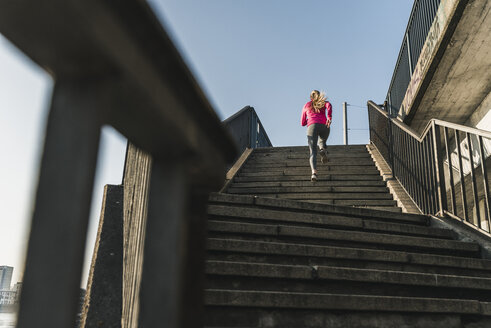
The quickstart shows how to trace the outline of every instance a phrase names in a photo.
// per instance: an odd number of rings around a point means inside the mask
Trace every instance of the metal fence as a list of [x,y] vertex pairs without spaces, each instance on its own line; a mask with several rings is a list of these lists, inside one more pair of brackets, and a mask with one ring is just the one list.
[[228,129],[235,141],[238,149],[238,154],[240,154],[247,148],[272,147],[272,144],[254,108],[250,106],[246,106],[235,114],[223,121],[223,123]]
[[415,0],[404,36],[392,78],[386,98],[388,105],[388,111],[392,116],[396,116],[400,108],[412,75],[420,55],[427,36],[437,12],[441,0]]
[[423,133],[419,136],[405,124],[391,117],[374,103],[370,101],[368,105],[370,132],[370,140],[375,145],[392,169],[392,173],[405,189],[423,213],[445,215],[460,218],[483,230],[490,231],[491,222],[490,213],[489,179],[488,172],[491,168],[491,132],[486,131],[434,119],[429,122]]

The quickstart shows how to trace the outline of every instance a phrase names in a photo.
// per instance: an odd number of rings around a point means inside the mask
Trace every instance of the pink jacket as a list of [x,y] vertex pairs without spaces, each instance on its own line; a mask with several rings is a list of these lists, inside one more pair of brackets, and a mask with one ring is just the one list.
[[[303,126],[307,125],[308,126],[315,123],[326,124],[327,120],[328,119],[332,121],[332,106],[327,100],[325,107],[321,109],[319,113],[314,112],[316,111],[310,110],[312,107],[312,101],[308,101],[304,106],[302,111],[301,120],[301,125]],[[327,111],[327,119],[326,118],[326,109]]]

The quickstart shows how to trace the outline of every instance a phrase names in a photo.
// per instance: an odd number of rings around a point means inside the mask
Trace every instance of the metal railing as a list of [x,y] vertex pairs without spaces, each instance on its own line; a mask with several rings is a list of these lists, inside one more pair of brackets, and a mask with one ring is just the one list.
[[487,173],[491,166],[491,132],[468,127],[435,119],[430,121],[421,135],[417,135],[413,130],[399,120],[392,118],[383,110],[370,100],[368,104],[370,135],[370,139],[390,166],[394,177],[399,181],[416,204],[424,214],[447,215],[460,218],[486,231],[490,231],[491,222],[490,213],[489,178]]
[[392,78],[386,98],[388,105],[388,111],[392,116],[396,116],[400,108],[410,81],[413,72],[417,63],[432,24],[437,12],[441,0],[415,0],[404,36]]

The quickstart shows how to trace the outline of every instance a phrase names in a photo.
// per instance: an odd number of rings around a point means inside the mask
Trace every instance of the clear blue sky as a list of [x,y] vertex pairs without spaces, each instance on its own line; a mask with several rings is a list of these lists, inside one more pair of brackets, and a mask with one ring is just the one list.
[[[215,108],[220,118],[224,119],[248,104],[255,108],[273,144],[277,146],[306,144],[305,129],[299,125],[300,112],[312,89],[325,90],[333,107],[333,124],[328,144],[342,144],[342,101],[354,105],[348,108],[349,128],[349,136],[350,143],[367,144],[368,138],[366,110],[355,106],[365,106],[367,99],[382,103],[385,98],[410,12],[413,0],[288,0],[151,0],[150,2]],[[4,155],[0,163],[0,209],[0,265],[15,266],[14,281],[20,280],[24,253],[46,118],[52,84],[51,78],[0,36],[0,146]],[[124,154],[125,140],[109,128],[105,128],[103,135],[88,240],[87,259],[91,254],[96,231],[103,185],[120,183]]]

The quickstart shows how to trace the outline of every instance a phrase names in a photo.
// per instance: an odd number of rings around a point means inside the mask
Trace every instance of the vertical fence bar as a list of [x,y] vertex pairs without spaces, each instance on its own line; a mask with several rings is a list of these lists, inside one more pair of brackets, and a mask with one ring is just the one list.
[[418,160],[419,182],[419,191],[421,195],[421,202],[422,203],[418,204],[423,213],[426,213],[427,205],[427,200],[425,190],[424,191],[425,185],[424,165],[423,158],[423,146],[422,142],[417,141],[416,143],[418,151]]
[[468,214],[467,209],[467,203],[465,185],[465,177],[464,177],[462,161],[461,146],[460,147],[461,142],[459,132],[458,130],[454,130],[456,143],[457,147],[458,162],[459,166],[460,184],[461,188],[461,194],[463,210],[463,219],[468,222],[469,222]]
[[94,97],[94,91],[90,84],[85,85],[76,81],[56,81],[49,115],[34,211],[32,218],[17,327],[23,328],[40,327],[65,328],[74,326],[80,295],[80,284],[94,178],[96,167],[102,117]]
[[433,206],[432,214],[438,213],[439,207],[438,192],[437,181],[435,161],[435,153],[434,142],[433,133],[429,133],[429,140],[430,158],[429,158],[431,170],[431,177],[432,193],[434,208]]
[[415,164],[416,166],[413,145],[413,138],[408,133],[408,143],[410,164],[409,169],[409,175],[411,183],[412,195],[411,194],[412,199],[417,200],[416,196],[417,194],[416,184],[415,173]]
[[421,202],[421,195],[419,187],[419,174],[418,147],[418,142],[415,138],[411,137],[412,143],[412,149],[414,161],[414,186],[416,194],[415,195],[414,200],[417,205],[420,206]]
[[395,159],[397,170],[397,174],[399,178],[400,181],[403,182],[403,168],[401,164],[400,158],[401,152],[401,144],[400,140],[401,136],[401,130],[397,127],[396,126],[396,131],[394,144],[394,148],[396,151],[396,155]]
[[415,145],[415,141],[413,137],[411,136],[410,140],[411,140],[410,144],[411,148],[412,160],[412,178],[413,182],[414,194],[413,199],[416,204],[419,204],[419,193],[417,175],[418,170],[417,169],[417,155]]
[[404,167],[405,165],[405,178],[406,188],[410,196],[412,193],[412,187],[410,179],[410,168],[409,170],[410,162],[409,145],[408,138],[408,134],[404,132],[403,134],[403,138],[404,152],[406,155],[405,162]]
[[476,218],[478,222],[478,227],[481,228],[481,223],[479,207],[479,200],[478,196],[476,179],[474,169],[474,162],[472,152],[472,148],[471,135],[467,132],[466,131],[466,136],[468,148],[468,152],[470,167],[470,171],[472,187],[474,203],[474,205],[476,213]]
[[491,213],[490,208],[489,189],[489,185],[487,177],[487,174],[486,159],[484,151],[482,135],[478,137],[480,155],[481,159],[481,167],[482,171],[483,183],[485,207],[485,219],[487,220],[488,224],[488,231],[490,231],[491,233]]
[[433,175],[432,173],[433,169],[432,165],[433,163],[432,159],[431,144],[431,134],[427,134],[425,142],[426,152],[427,150],[426,163],[428,167],[427,173],[428,171],[428,194],[430,199],[430,203],[429,214],[434,214],[434,210],[435,206],[433,190]]
[[447,204],[445,181],[443,162],[443,155],[441,145],[440,127],[434,123],[434,120],[432,124],[433,142],[435,166],[435,172],[436,184],[438,195],[438,200],[439,210],[441,215],[448,209]]
[[399,173],[399,169],[397,161],[397,158],[398,154],[396,144],[397,146],[396,140],[397,142],[397,126],[393,125],[391,125],[391,151],[392,155],[393,175],[395,178]]
[[422,141],[423,162],[422,163],[423,167],[424,179],[424,188],[426,200],[427,205],[425,214],[429,214],[431,211],[431,205],[432,207],[430,192],[430,185],[429,181],[430,177],[429,163],[428,160],[429,156],[428,152],[427,141],[428,136],[425,136]]
[[415,150],[416,160],[417,180],[418,196],[418,207],[420,208],[424,207],[422,205],[424,201],[424,196],[422,192],[422,180],[421,169],[420,148],[420,144],[418,140],[414,139]]
[[153,161],[149,194],[147,221],[145,239],[142,275],[140,295],[139,327],[157,327],[164,324],[168,327],[176,328],[181,326],[180,316],[183,310],[181,306],[182,298],[182,292],[185,282],[183,278],[184,274],[183,268],[185,249],[187,237],[186,228],[188,221],[186,214],[187,201],[188,185],[187,177],[184,170],[179,163],[160,163],[156,160]]
[[407,146],[406,142],[405,141],[406,134],[401,130],[400,131],[400,141],[399,145],[400,151],[400,156],[399,156],[402,174],[402,179],[404,187],[406,191],[410,192],[407,181],[407,166],[405,162],[402,159],[403,154],[407,154],[406,146]]
[[387,123],[388,143],[388,148],[389,164],[391,167],[392,173],[394,177],[395,175],[394,154],[394,139],[393,135],[392,122],[390,117],[388,118],[387,119]]
[[449,146],[448,129],[447,127],[444,127],[444,132],[445,146],[446,154],[448,162],[449,180],[450,186],[451,198],[452,210],[452,214],[457,215],[456,203],[455,192],[454,182],[453,175],[453,169],[451,157],[451,154],[449,150]]

